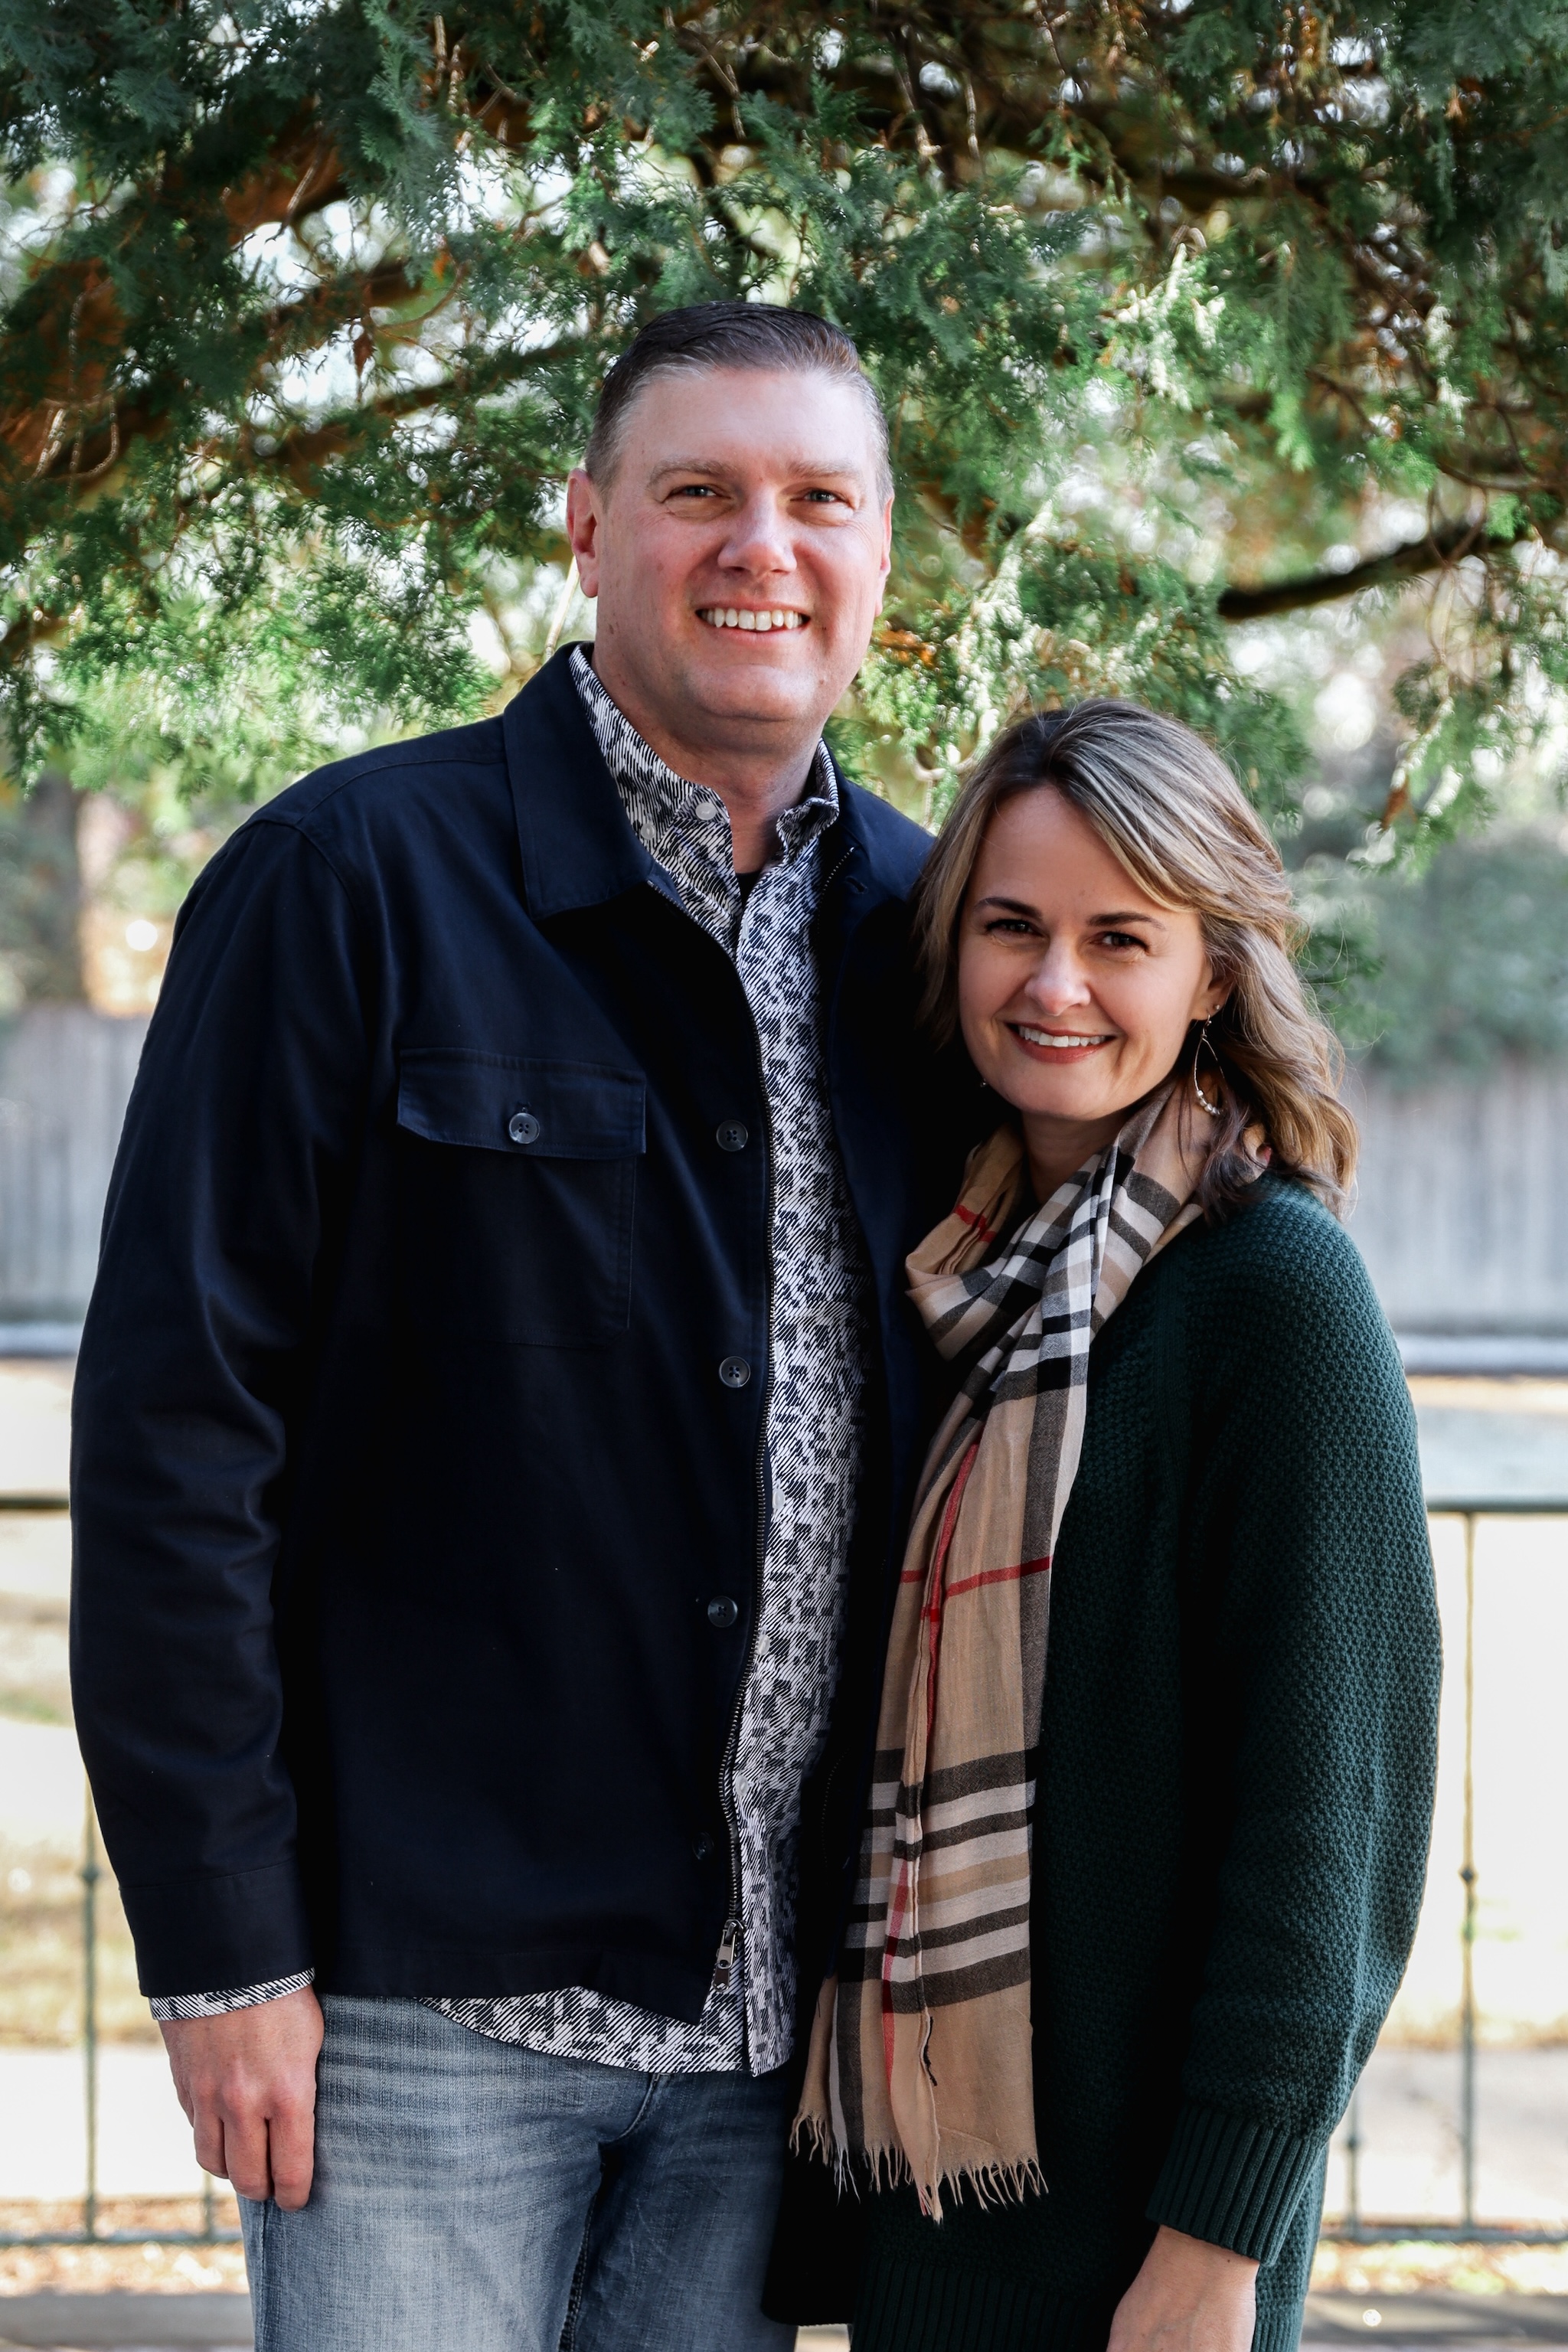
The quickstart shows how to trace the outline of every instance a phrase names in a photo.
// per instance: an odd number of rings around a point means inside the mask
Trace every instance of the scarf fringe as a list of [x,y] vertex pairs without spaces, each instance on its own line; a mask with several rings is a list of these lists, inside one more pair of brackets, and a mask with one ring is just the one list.
[[[1030,2158],[1008,2166],[999,2161],[978,2168],[963,2168],[942,2176],[937,2186],[951,2185],[955,2204],[963,2202],[965,2182],[973,2188],[977,2206],[983,2210],[993,2205],[1022,2204],[1028,2195],[1048,2195],[1048,2186],[1037,2158]],[[941,2220],[940,2212],[933,2210],[933,2219]]]
[[[972,2191],[981,2211],[994,2206],[1022,2204],[1029,2194],[1048,2194],[1047,2185],[1036,2158],[1030,2157],[1009,2164],[998,2159],[982,2166],[942,2167],[934,2183],[927,2185],[915,2180],[907,2158],[900,2151],[899,2179],[915,2187],[922,2215],[938,2224],[943,2220],[942,2200],[943,2189],[950,2190],[953,2205],[963,2205],[966,2185]],[[890,2176],[889,2186],[899,2185]]]
[[950,2191],[953,2204],[963,2204],[966,2185],[972,2191],[981,2210],[995,2205],[1022,2204],[1029,2195],[1048,2195],[1048,2186],[1037,2159],[1032,2157],[1009,2164],[998,2159],[979,2167],[942,2168],[930,2187],[919,2182],[904,2148],[888,2145],[855,2152],[837,2143],[825,2117],[802,2113],[795,2117],[789,2137],[791,2153],[825,2163],[832,2172],[837,2193],[860,2196],[862,2177],[869,2193],[889,2193],[901,2187],[914,2187],[924,2215],[940,2224],[943,2189]]
[[847,2193],[858,2199],[862,2187],[857,2176],[857,2154],[835,2139],[830,2124],[822,2116],[803,2112],[796,2115],[790,2132],[788,2144],[791,2154],[824,2163],[833,2174],[835,2188],[840,2198]]

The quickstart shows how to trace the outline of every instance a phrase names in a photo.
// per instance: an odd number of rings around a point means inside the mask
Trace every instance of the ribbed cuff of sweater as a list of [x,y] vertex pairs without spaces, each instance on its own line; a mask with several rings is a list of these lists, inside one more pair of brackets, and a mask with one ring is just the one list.
[[1180,2109],[1171,2144],[1146,2211],[1148,2219],[1267,2264],[1279,2258],[1290,2223],[1322,2150],[1319,2139],[1300,2137],[1189,2101]]

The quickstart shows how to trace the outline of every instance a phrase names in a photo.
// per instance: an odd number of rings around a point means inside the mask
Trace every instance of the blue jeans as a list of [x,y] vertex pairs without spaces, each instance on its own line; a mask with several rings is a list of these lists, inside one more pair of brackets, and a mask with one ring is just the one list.
[[787,2137],[787,2074],[657,2076],[538,2053],[482,2037],[408,2000],[327,1996],[318,2079],[315,2177],[308,2206],[297,2212],[240,2200],[258,2352],[789,2352],[795,2331],[764,2318],[759,2305]]

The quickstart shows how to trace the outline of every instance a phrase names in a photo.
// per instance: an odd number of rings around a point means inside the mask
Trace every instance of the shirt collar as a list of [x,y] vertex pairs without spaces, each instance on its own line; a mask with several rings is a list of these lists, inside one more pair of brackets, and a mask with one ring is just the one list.
[[[664,856],[668,829],[675,827],[686,845],[732,876],[733,852],[728,809],[720,795],[710,788],[681,778],[662,761],[620,709],[598,678],[583,646],[576,646],[570,656],[571,674],[593,733],[636,832],[653,856]],[[819,742],[802,797],[775,820],[780,851],[772,863],[790,865],[837,820],[840,812],[837,782],[826,745]]]

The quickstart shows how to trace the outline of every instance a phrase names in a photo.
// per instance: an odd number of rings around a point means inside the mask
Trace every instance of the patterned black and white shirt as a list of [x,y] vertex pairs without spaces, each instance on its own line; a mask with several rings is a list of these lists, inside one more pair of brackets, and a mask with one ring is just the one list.
[[[769,1112],[773,1192],[772,1373],[767,1427],[771,1499],[758,1618],[726,1801],[740,1855],[742,1937],[729,1987],[713,1987],[697,2025],[656,2016],[579,1987],[520,1998],[432,1999],[428,2005],[477,2032],[540,2051],[657,2074],[774,2069],[791,2056],[795,1991],[794,1951],[801,1790],[822,1751],[837,1672],[848,1550],[861,1456],[870,1325],[870,1279],[831,1119],[823,1045],[819,980],[809,936],[823,882],[823,838],[838,815],[832,763],[820,747],[805,794],[777,820],[778,852],[748,887],[735,873],[729,814],[719,794],[674,775],[616,707],[580,648],[570,657],[574,680],[631,824],[657,864],[658,884],[731,955],[756,1024]],[[159,2017],[216,2013],[294,1990],[306,1978],[152,2005]]]

